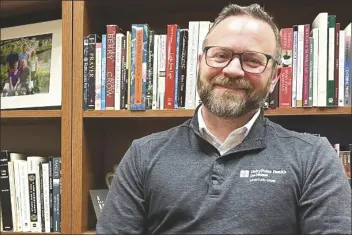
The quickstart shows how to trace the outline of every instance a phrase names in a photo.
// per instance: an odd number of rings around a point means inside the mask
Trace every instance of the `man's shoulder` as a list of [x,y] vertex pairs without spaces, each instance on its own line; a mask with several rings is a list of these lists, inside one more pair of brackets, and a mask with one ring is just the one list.
[[289,141],[290,143],[294,143],[295,142],[300,144],[315,145],[315,146],[323,141],[324,138],[320,137],[318,133],[312,133],[300,132],[288,129],[279,124],[268,119],[266,123],[267,127],[271,129],[271,134],[275,134],[276,137],[282,140],[285,139]]
[[151,134],[142,137],[135,140],[136,144],[140,146],[142,146],[150,144],[155,146],[156,145],[162,145],[169,141],[171,139],[176,138],[181,135],[184,134],[190,130],[190,125],[191,119],[190,119],[188,120],[187,120],[181,124],[163,131],[155,132]]

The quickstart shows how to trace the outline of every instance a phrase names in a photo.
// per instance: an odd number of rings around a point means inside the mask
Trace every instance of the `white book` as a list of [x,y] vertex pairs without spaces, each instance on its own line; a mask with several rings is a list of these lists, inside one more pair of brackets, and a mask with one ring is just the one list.
[[314,49],[313,47],[313,107],[317,107],[318,97],[318,59],[319,53],[318,55],[318,50],[319,32],[318,34],[319,29],[318,28],[314,28],[313,30],[312,28],[313,45]]
[[158,59],[158,85],[157,104],[157,109],[163,110],[164,108],[165,88],[165,83],[166,75],[165,77],[166,69],[166,47],[167,35],[162,34],[164,35],[160,35],[159,40]]
[[49,233],[50,231],[50,206],[49,201],[50,203],[49,180],[49,163],[44,163],[42,164],[43,178],[43,186],[44,204],[44,209],[45,227],[45,232]]
[[153,51],[154,49],[153,62],[153,90],[152,105],[152,109],[155,110],[157,109],[157,104],[158,86],[158,60],[159,56],[158,51],[159,53],[159,35],[154,34],[154,46]]
[[312,28],[317,28],[319,29],[318,33],[319,35],[318,48],[318,55],[319,53],[318,62],[318,97],[317,106],[320,107],[325,107],[327,103],[326,101],[327,93],[327,78],[328,54],[327,56],[328,48],[328,13],[326,12],[322,12],[317,15],[312,24]]
[[189,24],[189,37],[188,41],[187,60],[186,84],[185,105],[185,109],[194,109],[196,106],[196,91],[197,71],[198,51],[198,47],[199,29],[200,25],[199,21],[190,21]]
[[95,110],[101,110],[101,86],[102,82],[101,69],[101,43],[96,43],[96,50],[95,73]]
[[39,163],[45,161],[45,157],[33,156],[28,156],[27,158],[28,172],[29,192],[29,196],[31,205],[30,216],[31,219],[30,224],[30,228],[31,232],[41,232],[41,213],[40,192],[40,180],[39,167]]
[[339,43],[339,79],[338,98],[338,106],[344,106],[344,77],[345,59],[345,32],[344,30],[340,30]]
[[121,33],[117,33],[119,34],[116,34],[116,41],[115,60],[115,110],[120,110],[121,108],[121,86],[122,72],[121,74],[122,68],[122,38],[125,36]]
[[[210,21],[200,21],[199,24],[199,29],[198,46],[198,50],[197,55],[203,54],[202,53],[203,43],[206,36],[209,31],[211,23]],[[197,86],[195,87],[196,91],[195,106],[196,108],[201,102],[201,101],[198,94],[197,90]],[[196,81],[198,78],[198,71],[196,71]],[[197,57],[197,63],[198,61],[198,55]],[[197,66],[198,68],[198,65]]]
[[15,189],[16,203],[16,209],[17,215],[16,213],[17,221],[17,229],[20,233],[21,232],[23,231],[22,220],[22,201],[24,201],[24,199],[22,200],[21,190],[20,171],[20,161],[25,161],[23,160],[15,160],[13,161],[14,171]]
[[31,231],[30,222],[30,213],[29,192],[28,173],[28,169],[27,162],[25,161],[20,161],[19,164],[19,171],[20,169],[19,176],[20,180],[21,196],[21,206],[22,212],[21,210],[22,216],[22,231],[25,232],[29,232]]
[[303,105],[303,85],[304,57],[304,25],[298,25],[298,33],[297,52],[297,70],[296,89],[296,107],[302,107]]

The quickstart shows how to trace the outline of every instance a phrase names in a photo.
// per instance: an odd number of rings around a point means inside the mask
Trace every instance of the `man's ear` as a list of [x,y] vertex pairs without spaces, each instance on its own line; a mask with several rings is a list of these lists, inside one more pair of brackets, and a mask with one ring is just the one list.
[[278,67],[272,76],[272,79],[269,91],[269,93],[272,93],[280,78],[282,70],[282,69],[281,65],[280,67]]

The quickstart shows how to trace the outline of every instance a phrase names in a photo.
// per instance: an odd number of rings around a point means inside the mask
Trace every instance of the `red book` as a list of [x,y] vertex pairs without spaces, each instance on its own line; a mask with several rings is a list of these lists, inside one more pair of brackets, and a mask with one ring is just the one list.
[[293,33],[293,28],[284,28],[280,30],[281,37],[282,51],[282,62],[283,66],[282,71],[280,76],[279,91],[279,107],[283,107],[290,108],[292,105],[292,67]]
[[166,54],[167,58],[166,63],[166,69],[165,90],[165,109],[174,109],[174,102],[175,84],[176,54],[176,37],[178,26],[179,25],[167,25],[167,43]]
[[115,91],[115,61],[116,39],[116,34],[121,32],[120,28],[116,25],[107,25],[106,28],[107,30],[106,35],[107,33],[106,52],[106,98],[105,96],[106,102],[106,110],[112,110],[114,109]]

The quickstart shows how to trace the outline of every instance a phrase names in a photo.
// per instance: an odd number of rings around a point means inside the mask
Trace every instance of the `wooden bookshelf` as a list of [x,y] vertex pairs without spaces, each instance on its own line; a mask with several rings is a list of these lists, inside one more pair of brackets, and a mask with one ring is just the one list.
[[[209,0],[198,0],[190,1],[184,0],[168,2],[157,0],[120,0],[118,1],[73,1],[73,39],[72,78],[72,114],[71,118],[72,144],[72,196],[71,200],[72,206],[72,234],[95,234],[95,227],[96,221],[92,219],[95,215],[91,208],[89,190],[106,188],[104,181],[105,174],[110,171],[112,166],[118,163],[129,146],[132,140],[154,132],[165,130],[181,123],[193,116],[195,110],[169,110],[127,111],[82,111],[83,69],[83,37],[91,33],[101,34],[105,32],[107,24],[116,24],[125,30],[129,30],[132,23],[147,23],[159,33],[165,32],[167,24],[177,23],[182,29],[188,27],[188,22],[194,20],[208,20],[213,21],[218,12],[230,2],[226,0],[213,1]],[[313,133],[319,133],[328,137],[331,142],[352,143],[352,138],[349,131],[352,127],[352,107],[338,107],[336,108],[279,108],[266,110],[265,115],[288,129]],[[310,24],[319,12],[328,12],[337,16],[337,20],[344,28],[351,20],[349,9],[352,9],[352,2],[340,0],[333,1],[321,0],[318,5],[315,0],[282,1],[278,0],[264,0],[259,3],[265,6],[265,10],[271,13],[280,28],[291,27],[296,24]],[[232,2],[243,5],[247,5],[258,1],[237,0]]]
[[[167,117],[171,118],[173,117],[177,118],[182,117],[193,117],[195,110],[152,110],[140,111],[118,110],[112,110],[100,111],[96,110],[86,111],[83,112],[83,117],[86,118],[163,118]],[[265,116],[277,116],[300,115],[352,115],[352,107],[338,107],[336,108],[283,108],[269,109],[265,110]]]
[[60,107],[31,110],[0,110],[1,132],[0,145],[2,150],[6,149],[15,152],[20,152],[27,155],[50,156],[61,156],[61,190],[61,233],[11,232],[0,232],[7,235],[21,234],[71,234],[72,223],[71,210],[72,206],[71,183],[71,146],[72,94],[72,23],[73,6],[72,1],[51,0],[41,1],[34,1],[30,0],[24,1],[5,1],[0,2],[0,27],[10,27],[33,23],[37,23],[52,20],[62,19],[62,98]]
[[61,110],[12,110],[8,111],[4,110],[1,110],[0,113],[0,117],[4,119],[26,118],[30,119],[31,118],[60,118],[61,116]]

